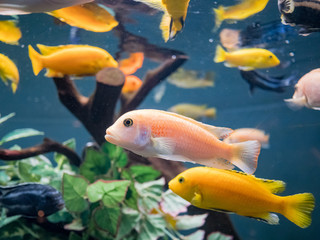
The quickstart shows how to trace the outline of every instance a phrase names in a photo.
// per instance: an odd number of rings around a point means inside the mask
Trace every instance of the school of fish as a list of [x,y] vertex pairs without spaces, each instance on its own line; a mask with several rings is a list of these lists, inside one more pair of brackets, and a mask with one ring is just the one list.
[[[171,107],[166,111],[151,109],[132,110],[123,114],[107,129],[103,129],[106,141],[119,146],[145,158],[154,157],[172,161],[188,162],[204,166],[193,167],[179,174],[169,182],[168,186],[176,194],[198,208],[233,213],[263,221],[273,225],[279,223],[279,217],[274,213],[279,213],[301,228],[305,228],[311,225],[311,214],[315,207],[315,198],[310,192],[286,196],[275,195],[285,190],[285,182],[258,178],[253,175],[258,167],[258,159],[261,148],[269,148],[269,135],[262,130],[254,127],[233,130],[228,127],[218,127],[197,121],[203,118],[215,118],[217,109],[191,103],[181,103]],[[217,40],[216,49],[212,49],[214,63],[223,63],[227,67],[239,69],[241,76],[249,82],[251,91],[255,85],[262,89],[282,92],[284,88],[293,85],[292,77],[285,78],[265,76],[257,70],[280,69],[282,62],[274,49],[260,42],[277,41],[284,36],[296,36],[296,29],[301,36],[320,31],[320,1],[304,0],[277,0],[282,23],[297,28],[293,30],[279,23],[257,28],[261,34],[258,38],[248,42],[243,31],[223,28],[220,32],[220,44]],[[43,69],[47,70],[45,77],[58,78],[68,75],[75,77],[93,76],[106,67],[119,68],[125,76],[125,82],[122,88],[122,95],[134,94],[143,86],[143,82],[135,73],[144,66],[145,52],[132,50],[126,58],[118,59],[101,47],[79,44],[70,44],[54,46],[48,46],[38,43],[39,54],[29,43],[28,52],[34,75],[37,76]],[[34,13],[45,13],[71,26],[98,33],[108,32],[122,26],[112,9],[91,0],[0,0],[0,15],[6,16],[23,15]],[[173,41],[185,27],[190,0],[132,0],[137,4],[143,4],[162,13],[159,28],[164,42]],[[8,208],[13,215],[18,214],[28,216],[31,210],[25,211],[15,206],[17,204],[23,205],[24,193],[29,192],[35,195],[42,191],[48,191],[54,206],[50,209],[51,204],[47,202],[28,217],[37,217],[40,210],[47,209],[43,216],[49,215],[63,208],[63,201],[59,192],[51,188],[36,184],[28,184],[9,188],[1,188],[0,204]],[[304,75],[296,82],[293,97],[284,101],[291,107],[295,109],[305,107],[315,110],[320,110],[320,67]],[[225,22],[230,23],[246,19],[264,10],[268,4],[269,0],[242,0],[237,4],[230,6],[219,5],[211,11],[215,18],[214,27],[214,34]],[[214,86],[214,72],[180,68],[167,78],[168,82],[180,88],[188,89],[210,87]],[[17,91],[20,78],[18,68],[14,62],[19,60],[16,56],[13,61],[6,55],[0,52],[0,77],[7,86],[10,82],[13,94]],[[22,36],[18,19],[0,20],[0,42],[18,46]],[[17,190],[19,194],[18,203],[13,196]],[[231,170],[235,167],[244,172]],[[35,206],[25,205],[29,210]]]

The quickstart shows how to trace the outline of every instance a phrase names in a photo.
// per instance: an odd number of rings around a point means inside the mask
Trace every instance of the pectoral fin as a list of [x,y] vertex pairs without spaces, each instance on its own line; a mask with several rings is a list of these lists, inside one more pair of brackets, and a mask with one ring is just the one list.
[[281,4],[281,11],[288,14],[293,12],[295,8],[294,1],[292,0],[284,0]]
[[154,138],[153,137],[151,138],[152,146],[158,155],[173,155],[174,150],[176,145],[175,141],[173,139],[164,137],[160,137]]
[[196,192],[195,191],[194,196],[191,201],[191,204],[195,206],[201,206],[202,202],[202,195],[200,193]]

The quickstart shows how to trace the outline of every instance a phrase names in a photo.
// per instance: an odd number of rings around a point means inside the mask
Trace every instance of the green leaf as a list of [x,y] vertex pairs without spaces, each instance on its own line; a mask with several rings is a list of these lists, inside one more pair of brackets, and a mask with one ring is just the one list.
[[55,223],[62,222],[67,223],[72,222],[73,218],[71,214],[65,209],[65,208],[61,210],[47,217],[47,219],[50,221],[48,222]]
[[205,231],[203,230],[199,230],[187,236],[185,236],[184,235],[183,240],[200,240],[204,239],[205,235]]
[[1,228],[6,225],[11,223],[11,222],[15,221],[21,217],[20,215],[12,216],[11,217],[7,217],[5,213],[5,209],[3,207],[2,209],[0,223],[0,228]]
[[14,116],[15,116],[15,113],[11,113],[5,116],[0,118],[0,124],[1,124],[9,119]]
[[110,160],[107,155],[106,156],[103,152],[99,152],[93,149],[89,148],[86,151],[86,155],[85,160],[80,167],[80,174],[87,178],[90,182],[93,182],[97,176],[106,174],[110,168],[111,165]]
[[161,172],[154,169],[153,167],[140,165],[130,166],[130,171],[132,175],[137,181],[141,183],[150,181],[154,180],[160,176],[161,174]]
[[9,182],[7,181],[10,181],[10,177],[7,175],[6,171],[0,171],[0,185],[5,185]]
[[148,211],[148,212],[152,210],[154,208],[158,208],[158,205],[161,199],[162,192],[165,182],[164,178],[161,178],[155,181],[152,181],[140,184],[141,183],[135,183],[135,187],[140,198],[138,200],[138,204]]
[[123,214],[122,215],[121,221],[116,239],[116,240],[120,240],[122,239],[133,230],[137,223],[139,222],[141,215],[139,212],[133,209],[128,208],[124,208],[122,211]]
[[87,189],[88,198],[90,202],[96,202],[100,200],[102,200],[103,204],[107,207],[114,207],[124,200],[125,197],[129,186],[130,185],[130,181],[125,180],[113,181],[107,181],[99,180],[94,183],[90,185]]
[[218,232],[214,232],[210,234],[207,238],[207,240],[232,240],[233,238],[232,236],[226,235],[222,233]]
[[203,214],[201,215],[195,215],[189,216],[191,215],[185,215],[176,217],[176,223],[175,228],[178,230],[188,230],[201,227],[204,224],[208,214]]
[[18,129],[14,130],[11,132],[5,135],[0,141],[0,145],[6,142],[7,142],[18,139],[26,137],[34,136],[39,135],[44,135],[44,133],[30,128],[25,128],[21,129]]
[[119,223],[120,215],[121,213],[120,208],[116,207],[117,208],[111,208],[102,207],[98,208],[94,211],[93,216],[95,223],[101,230],[108,232],[114,236],[116,235]]
[[63,186],[63,196],[65,203],[66,208],[70,211],[73,212],[81,212],[88,208],[88,203],[84,198],[88,184],[88,182],[83,177],[79,176],[74,176],[66,174],[64,174],[63,177],[62,188]]
[[83,240],[83,238],[76,234],[77,233],[71,232],[69,235],[69,236],[68,240]]
[[127,165],[128,161],[127,156],[123,149],[108,142],[107,142],[103,144],[101,148],[103,152],[107,154],[111,160],[112,159],[115,162],[117,167],[122,168],[123,168]]
[[162,198],[163,198],[160,204],[161,204],[161,207],[162,211],[175,217],[176,216],[181,213],[186,212],[187,212],[187,208],[190,204],[190,203],[174,193],[170,190],[167,190],[166,192],[162,194]]
[[18,170],[20,178],[25,182],[39,182],[41,178],[41,176],[39,175],[37,175],[31,172],[33,166],[25,162],[21,161],[19,161],[18,164]]
[[75,218],[77,219],[74,219],[71,223],[64,225],[64,228],[68,230],[79,231],[83,231],[85,229],[85,225],[84,227],[82,221],[80,218]]
[[160,237],[164,236],[164,232],[166,224],[165,220],[164,219],[161,215],[155,214],[148,214],[150,215],[145,215],[143,219],[140,220],[142,221],[140,224],[140,229],[135,229],[140,233],[137,240],[146,240],[144,239],[152,240],[156,240]]
[[[57,163],[59,167],[59,169],[61,168],[63,164],[68,163],[69,163],[69,161],[67,157],[65,155],[55,152],[54,154],[54,158]],[[62,143],[63,145],[68,147],[74,150],[75,150],[76,146],[76,142],[74,138],[72,138]]]

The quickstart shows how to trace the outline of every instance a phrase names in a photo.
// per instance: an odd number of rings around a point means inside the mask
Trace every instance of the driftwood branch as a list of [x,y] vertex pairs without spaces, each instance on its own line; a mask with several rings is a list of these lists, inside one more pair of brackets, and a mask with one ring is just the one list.
[[68,76],[61,78],[55,78],[53,79],[57,89],[60,101],[65,105],[67,109],[81,121],[88,131],[99,145],[105,142],[104,136],[106,128],[112,124],[116,103],[120,95],[121,90],[125,80],[125,77],[119,69],[115,68],[104,68],[96,76],[96,88],[93,94],[88,98],[81,95],[74,84]]
[[80,166],[81,162],[81,160],[77,153],[70,148],[52,140],[48,138],[44,138],[43,143],[42,143],[38,145],[20,150],[18,150],[0,149],[0,159],[3,160],[8,161],[19,160],[27,158],[36,156],[40,154],[43,154],[51,152],[57,152],[66,156],[70,161],[70,163],[76,166]]

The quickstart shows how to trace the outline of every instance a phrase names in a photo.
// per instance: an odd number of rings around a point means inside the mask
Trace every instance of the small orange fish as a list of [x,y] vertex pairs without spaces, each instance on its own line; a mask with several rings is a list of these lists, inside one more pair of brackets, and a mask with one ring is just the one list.
[[158,110],[146,109],[128,112],[123,115],[111,126],[106,131],[105,139],[110,142],[145,157],[157,157],[169,160],[197,163],[218,168],[223,168],[228,169],[233,168],[232,164],[244,171],[248,173],[252,173],[256,170],[258,156],[260,152],[260,145],[258,141],[249,141],[242,143],[229,144],[219,140],[229,135],[233,131],[230,129],[211,126],[177,114]]
[[224,142],[230,143],[234,143],[243,142],[251,140],[258,140],[263,148],[268,148],[269,144],[269,134],[264,134],[266,133],[262,130],[253,128],[240,128],[233,131],[228,138],[224,139]]
[[129,58],[121,60],[119,63],[119,69],[126,75],[130,75],[134,73],[139,69],[142,67],[144,59],[144,53],[142,52],[137,52],[135,53],[130,53],[130,54]]
[[131,93],[136,91],[140,88],[142,84],[142,80],[137,77],[133,75],[128,75],[130,76],[126,76],[124,85],[122,89],[122,93],[126,94],[127,93]]

